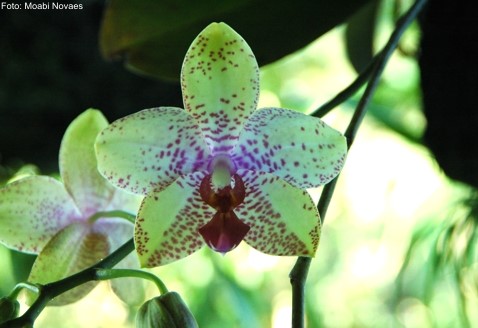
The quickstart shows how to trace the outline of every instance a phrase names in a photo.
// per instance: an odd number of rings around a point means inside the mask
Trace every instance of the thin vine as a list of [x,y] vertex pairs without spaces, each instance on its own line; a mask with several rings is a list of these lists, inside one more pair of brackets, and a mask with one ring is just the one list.
[[[415,20],[427,2],[427,0],[417,0],[410,8],[397,22],[395,28],[383,50],[376,55],[371,63],[364,71],[351,85],[331,100],[322,106],[311,115],[316,116],[322,116],[352,95],[364,84],[368,81],[367,86],[359,102],[352,118],[344,134],[347,140],[349,150],[354,141],[359,128],[367,111],[367,107],[377,87],[381,76],[386,65],[392,54],[397,47],[401,37],[410,24]],[[305,325],[305,285],[311,261],[310,257],[299,257],[296,262],[289,275],[292,288],[292,328],[303,328]],[[319,212],[323,223],[330,202],[339,176],[325,186],[322,193],[317,206]]]

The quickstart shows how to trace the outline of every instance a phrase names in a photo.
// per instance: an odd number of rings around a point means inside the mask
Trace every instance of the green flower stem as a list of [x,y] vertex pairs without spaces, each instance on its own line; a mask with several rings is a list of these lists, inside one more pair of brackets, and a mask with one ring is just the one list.
[[41,289],[40,288],[37,284],[33,284],[28,282],[21,282],[16,285],[8,297],[8,298],[12,299],[12,300],[17,298],[19,294],[23,289],[27,289],[36,294],[39,294]]
[[89,217],[88,221],[92,223],[101,218],[122,218],[134,224],[136,216],[133,214],[120,210],[114,210],[112,211],[105,211],[97,212],[90,217]]
[[[413,5],[397,22],[396,27],[389,39],[387,43],[374,62],[373,67],[368,84],[359,102],[352,118],[344,134],[348,141],[348,148],[350,149],[367,110],[367,106],[370,101],[385,67],[393,52],[397,47],[400,39],[406,29],[416,18],[419,13],[423,8],[428,0],[417,0]],[[310,257],[299,257],[289,275],[292,288],[292,328],[303,328],[305,315],[305,296],[304,289],[311,261]],[[324,188],[317,207],[323,221],[337,182],[338,176]]]
[[160,294],[164,294],[168,292],[166,285],[155,275],[149,272],[140,270],[128,269],[98,269],[96,272],[96,276],[97,280],[107,280],[119,278],[131,277],[140,278],[152,281],[158,287]]
[[381,58],[382,52],[377,53],[373,59],[361,73],[357,77],[350,85],[340,92],[333,98],[327,102],[322,105],[317,109],[310,114],[311,116],[316,117],[322,118],[324,116],[337,106],[344,102],[356,93],[369,79],[378,60]]
[[90,267],[73,275],[57,281],[43,285],[38,285],[39,291],[38,297],[29,309],[21,316],[17,318],[0,324],[0,328],[10,328],[31,327],[38,316],[51,299],[73,288],[92,280],[98,280],[96,273],[98,270],[111,268],[118,263],[134,250],[134,242],[132,238],[115,251],[101,261]]

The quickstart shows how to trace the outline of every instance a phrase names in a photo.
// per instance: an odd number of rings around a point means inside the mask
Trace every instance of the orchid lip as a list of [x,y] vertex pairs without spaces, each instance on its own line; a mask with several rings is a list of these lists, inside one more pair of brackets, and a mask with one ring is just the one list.
[[212,248],[213,250],[224,254],[236,248],[243,239],[250,229],[250,226],[239,220],[233,211],[226,212],[228,213],[217,212],[211,221],[199,228],[199,232],[204,239],[208,246]]
[[201,182],[199,190],[200,195],[203,201],[210,206],[216,209],[216,213],[210,221],[199,228],[199,232],[209,247],[218,252],[225,253],[235,248],[243,239],[250,229],[250,226],[241,221],[234,212],[234,208],[244,202],[245,196],[245,187],[241,177],[236,173],[231,173],[230,167],[234,164],[229,157],[224,155],[220,155],[215,157],[211,163],[213,168],[211,174],[206,175]]
[[244,202],[245,196],[245,187],[241,177],[237,174],[235,174],[229,178],[229,185],[221,189],[217,190],[212,181],[214,176],[210,175],[205,176],[201,182],[199,190],[199,194],[204,202],[218,211],[222,213],[227,213],[231,211],[240,204]]

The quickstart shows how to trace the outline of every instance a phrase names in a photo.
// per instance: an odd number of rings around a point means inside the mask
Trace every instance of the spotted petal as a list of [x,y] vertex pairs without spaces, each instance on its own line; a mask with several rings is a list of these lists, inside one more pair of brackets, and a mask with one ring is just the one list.
[[319,243],[320,229],[320,217],[314,204],[307,192],[293,186],[276,176],[268,173],[248,170],[241,170],[237,172],[242,178],[246,188],[246,198],[243,204],[239,205],[235,210],[238,218],[251,227],[244,239],[246,243],[262,252],[273,255],[302,256],[314,256]]
[[200,198],[199,189],[201,181],[206,174],[202,172],[197,172],[180,177],[159,193],[154,192],[145,197],[141,206],[136,220],[135,231],[135,245],[142,267],[153,267],[166,264],[185,257],[193,253],[204,245],[204,241],[197,231],[214,216],[215,211]]
[[180,108],[160,107],[141,111],[118,120],[113,123],[100,133],[96,142],[97,157],[99,170],[110,182],[119,187],[138,194],[144,194],[153,189],[162,189],[174,181],[177,177],[203,168],[209,155],[209,150],[193,117]]
[[247,121],[241,134],[237,145],[233,152],[233,158],[235,163],[239,168],[263,171],[277,175],[291,184],[302,189],[316,187],[325,184],[337,176],[344,164],[347,149],[345,137],[334,129],[326,125],[322,120],[297,112],[280,108],[264,108],[256,111]]
[[70,223],[80,219],[82,215],[73,200],[60,182],[50,177],[42,176],[31,176],[11,183],[0,190],[0,241],[9,247],[23,252],[38,253],[57,232]]
[[[35,283],[45,284],[56,281],[78,272],[96,263],[110,253],[106,235],[94,231],[89,223],[85,222],[79,222],[68,226],[59,232],[54,236],[40,253],[34,263],[28,281]],[[73,289],[55,298],[49,305],[65,305],[76,301],[82,298],[93,289],[97,282],[89,282]]]
[[193,115],[200,125],[207,143],[215,154],[229,151],[233,146],[239,135],[242,125],[249,115],[256,109],[259,90],[259,72],[256,60],[251,50],[243,38],[227,25],[223,23],[212,23],[201,32],[192,43],[185,57],[181,74],[181,82],[185,109]]
[[65,187],[71,195],[82,212],[84,216],[88,216],[99,210],[106,210],[114,197],[115,194],[118,190],[109,184],[98,172],[94,144],[96,138],[99,132],[108,126],[108,122],[100,111],[89,109],[77,117],[68,127],[62,140],[60,150],[59,161],[60,171]]

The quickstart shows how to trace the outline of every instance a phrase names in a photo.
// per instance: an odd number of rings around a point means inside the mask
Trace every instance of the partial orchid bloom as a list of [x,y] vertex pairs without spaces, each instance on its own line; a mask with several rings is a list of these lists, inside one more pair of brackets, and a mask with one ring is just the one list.
[[[84,112],[72,122],[66,131],[61,144],[59,159],[60,174],[63,182],[48,176],[30,176],[13,182],[0,189],[0,242],[11,248],[19,251],[38,255],[28,281],[42,284],[55,281],[75,273],[99,261],[132,237],[134,224],[122,218],[115,218],[113,213],[104,213],[113,210],[136,210],[139,204],[138,198],[114,187],[98,173],[94,145],[97,134],[109,124],[99,111],[90,109]],[[113,289],[121,298],[129,303],[140,303],[143,299],[142,284],[136,279],[118,279],[112,281]],[[73,302],[83,297],[94,287],[96,283],[88,283],[62,295],[52,301],[52,305],[61,305]],[[140,267],[136,256],[129,256],[119,263],[120,267]]]
[[320,120],[297,112],[280,108],[268,108],[256,110],[259,93],[259,68],[253,53],[242,37],[224,23],[212,23],[197,36],[186,54],[181,74],[181,83],[185,109],[166,107],[144,110],[114,122],[98,136],[96,145],[100,173],[117,186],[131,192],[146,195],[138,213],[135,228],[135,246],[142,266],[151,267],[162,265],[188,256],[206,244],[214,250],[225,253],[235,248],[242,240],[262,252],[275,255],[314,256],[319,242],[320,220],[316,207],[305,189],[325,184],[337,176],[344,164],[346,153],[346,142],[343,136]]

